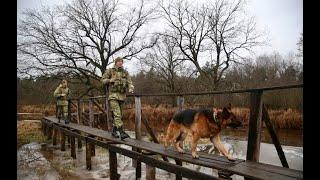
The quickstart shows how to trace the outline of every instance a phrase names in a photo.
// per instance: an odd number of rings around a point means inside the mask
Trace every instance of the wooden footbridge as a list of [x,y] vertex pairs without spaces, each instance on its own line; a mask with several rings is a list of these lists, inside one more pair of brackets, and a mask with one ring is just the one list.
[[[66,150],[65,143],[67,137],[70,144],[71,157],[76,158],[76,138],[78,148],[82,148],[83,141],[85,142],[86,158],[86,166],[89,171],[91,168],[91,157],[95,155],[95,145],[108,149],[109,157],[109,171],[111,180],[119,179],[120,176],[117,171],[117,153],[132,158],[136,169],[136,179],[141,178],[141,163],[146,163],[146,179],[155,179],[155,168],[159,168],[175,174],[177,179],[187,178],[192,179],[230,179],[233,174],[243,176],[247,179],[275,179],[279,180],[290,179],[303,179],[303,171],[290,169],[287,162],[278,139],[269,118],[266,108],[261,100],[262,92],[267,90],[297,88],[302,88],[303,84],[296,85],[245,90],[198,93],[143,95],[139,94],[129,95],[135,97],[135,139],[131,138],[123,140],[112,137],[110,132],[93,127],[94,114],[93,109],[93,103],[106,115],[110,130],[110,114],[106,103],[104,109],[94,100],[98,98],[106,98],[106,96],[93,97],[85,99],[69,99],[69,117],[73,122],[68,124],[59,123],[55,116],[44,117],[42,120],[42,128],[45,135],[52,140],[53,145],[57,145],[57,136],[59,132],[61,152]],[[223,156],[201,153],[199,159],[193,159],[190,152],[191,151],[181,154],[171,147],[166,149],[158,141],[152,128],[150,127],[146,118],[142,118],[140,96],[178,96],[178,103],[180,111],[183,107],[183,96],[190,95],[216,94],[233,93],[242,93],[244,92],[251,92],[251,98],[247,155],[246,160],[238,159],[234,161],[230,161]],[[272,138],[283,167],[271,165],[263,163],[259,163],[260,145],[260,136],[262,121],[264,121]],[[218,176],[214,176],[184,167],[182,162],[198,165],[209,168],[218,170]],[[81,109],[81,102],[89,100],[89,126],[83,125],[82,120],[84,114]],[[141,119],[152,139],[153,142],[141,141]],[[76,106],[77,112],[71,114],[71,105]],[[119,146],[119,144],[128,145],[131,149]],[[156,158],[155,155],[161,156],[161,159]],[[72,103],[74,100],[78,103]],[[171,163],[168,158],[172,159]]]

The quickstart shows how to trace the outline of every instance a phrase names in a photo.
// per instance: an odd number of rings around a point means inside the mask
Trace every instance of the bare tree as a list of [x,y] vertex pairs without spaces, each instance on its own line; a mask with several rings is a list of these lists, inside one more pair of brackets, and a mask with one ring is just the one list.
[[[127,59],[134,57],[142,51],[153,46],[157,40],[155,38],[148,40],[148,35],[140,33],[141,29],[152,19],[152,8],[146,9],[145,4],[143,0],[136,7],[132,7],[129,11],[125,11],[122,5],[116,0],[103,0],[99,1],[91,0],[77,0],[64,6],[60,6],[52,10],[43,8],[41,12],[33,10],[29,10],[24,13],[25,17],[21,22],[18,28],[18,64],[23,64],[24,67],[20,66],[18,70],[22,73],[32,73],[49,74],[60,73],[63,75],[69,75],[80,80],[82,83],[87,85],[89,91],[95,88],[99,89],[97,81],[100,79],[100,75],[104,73],[107,67],[115,56],[121,56]],[[146,40],[141,42],[142,38]]]
[[258,32],[256,28],[256,23],[252,17],[247,18],[244,12],[243,6],[244,0],[239,0],[232,2],[225,0],[216,0],[212,5],[208,5],[210,14],[208,16],[208,20],[210,28],[210,32],[208,34],[209,39],[212,41],[212,53],[213,57],[216,56],[212,60],[212,68],[211,77],[215,86],[218,86],[218,84],[226,70],[229,68],[231,63],[238,63],[245,58],[246,52],[253,52],[253,48],[264,44],[266,40],[263,40],[263,34]]
[[178,90],[176,86],[176,80],[179,72],[182,68],[183,64],[182,57],[183,57],[181,51],[179,51],[178,47],[175,41],[174,42],[171,38],[167,36],[163,36],[159,42],[151,49],[150,50],[145,56],[140,58],[143,64],[147,65],[147,67],[154,68],[166,86],[166,92],[175,92]]
[[[247,19],[243,12],[243,1],[239,0],[234,3],[224,0],[219,0],[212,3],[208,2],[198,6],[194,6],[183,0],[176,3],[171,3],[167,6],[163,5],[161,7],[172,31],[175,39],[179,45],[181,52],[186,56],[186,60],[191,61],[202,77],[206,77],[209,81],[210,87],[214,90],[216,90],[223,75],[230,66],[230,64],[239,62],[243,57],[246,51],[252,52],[252,48],[263,44],[264,42],[262,34],[257,33],[256,26],[253,18]],[[202,59],[198,57],[206,56],[211,57],[211,61],[206,61],[210,63],[201,67],[199,61]]]
[[189,3],[183,0],[175,2],[171,2],[166,6],[163,2],[160,6],[165,18],[169,24],[169,30],[164,34],[175,40],[179,47],[185,58],[184,60],[191,61],[195,66],[199,73],[206,75],[200,66],[199,61],[199,54],[205,50],[204,42],[209,31],[208,26],[207,20],[206,20],[208,12],[207,11],[208,9],[204,6],[197,9]]

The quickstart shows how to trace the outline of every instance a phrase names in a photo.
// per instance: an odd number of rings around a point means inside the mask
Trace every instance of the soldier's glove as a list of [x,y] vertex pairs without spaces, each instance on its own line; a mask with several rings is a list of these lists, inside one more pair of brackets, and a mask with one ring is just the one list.
[[132,93],[134,92],[133,89],[128,89],[130,90],[127,92]]

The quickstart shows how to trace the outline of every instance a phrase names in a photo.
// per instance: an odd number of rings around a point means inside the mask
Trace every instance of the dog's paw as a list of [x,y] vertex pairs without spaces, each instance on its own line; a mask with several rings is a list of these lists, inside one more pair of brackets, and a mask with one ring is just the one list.
[[178,152],[182,154],[186,152],[182,149],[178,149]]
[[236,159],[231,156],[229,156],[226,158],[230,161],[235,161]]
[[199,155],[195,153],[192,153],[192,157],[196,159],[200,158],[199,157]]

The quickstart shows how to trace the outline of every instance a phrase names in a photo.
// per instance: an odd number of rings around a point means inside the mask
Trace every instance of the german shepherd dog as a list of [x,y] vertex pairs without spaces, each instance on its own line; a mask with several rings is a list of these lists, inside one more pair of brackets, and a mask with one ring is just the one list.
[[195,158],[199,158],[199,156],[196,152],[197,143],[200,138],[210,138],[210,140],[217,149],[229,160],[234,161],[235,159],[228,153],[223,145],[220,140],[220,131],[228,126],[234,128],[242,126],[242,124],[231,111],[231,103],[229,106],[225,107],[221,110],[214,109],[198,109],[200,110],[186,109],[181,111],[175,114],[170,123],[168,127],[164,142],[165,148],[174,143],[175,148],[181,153],[185,153],[184,152],[182,145],[188,133],[192,135],[191,147],[192,157]]

